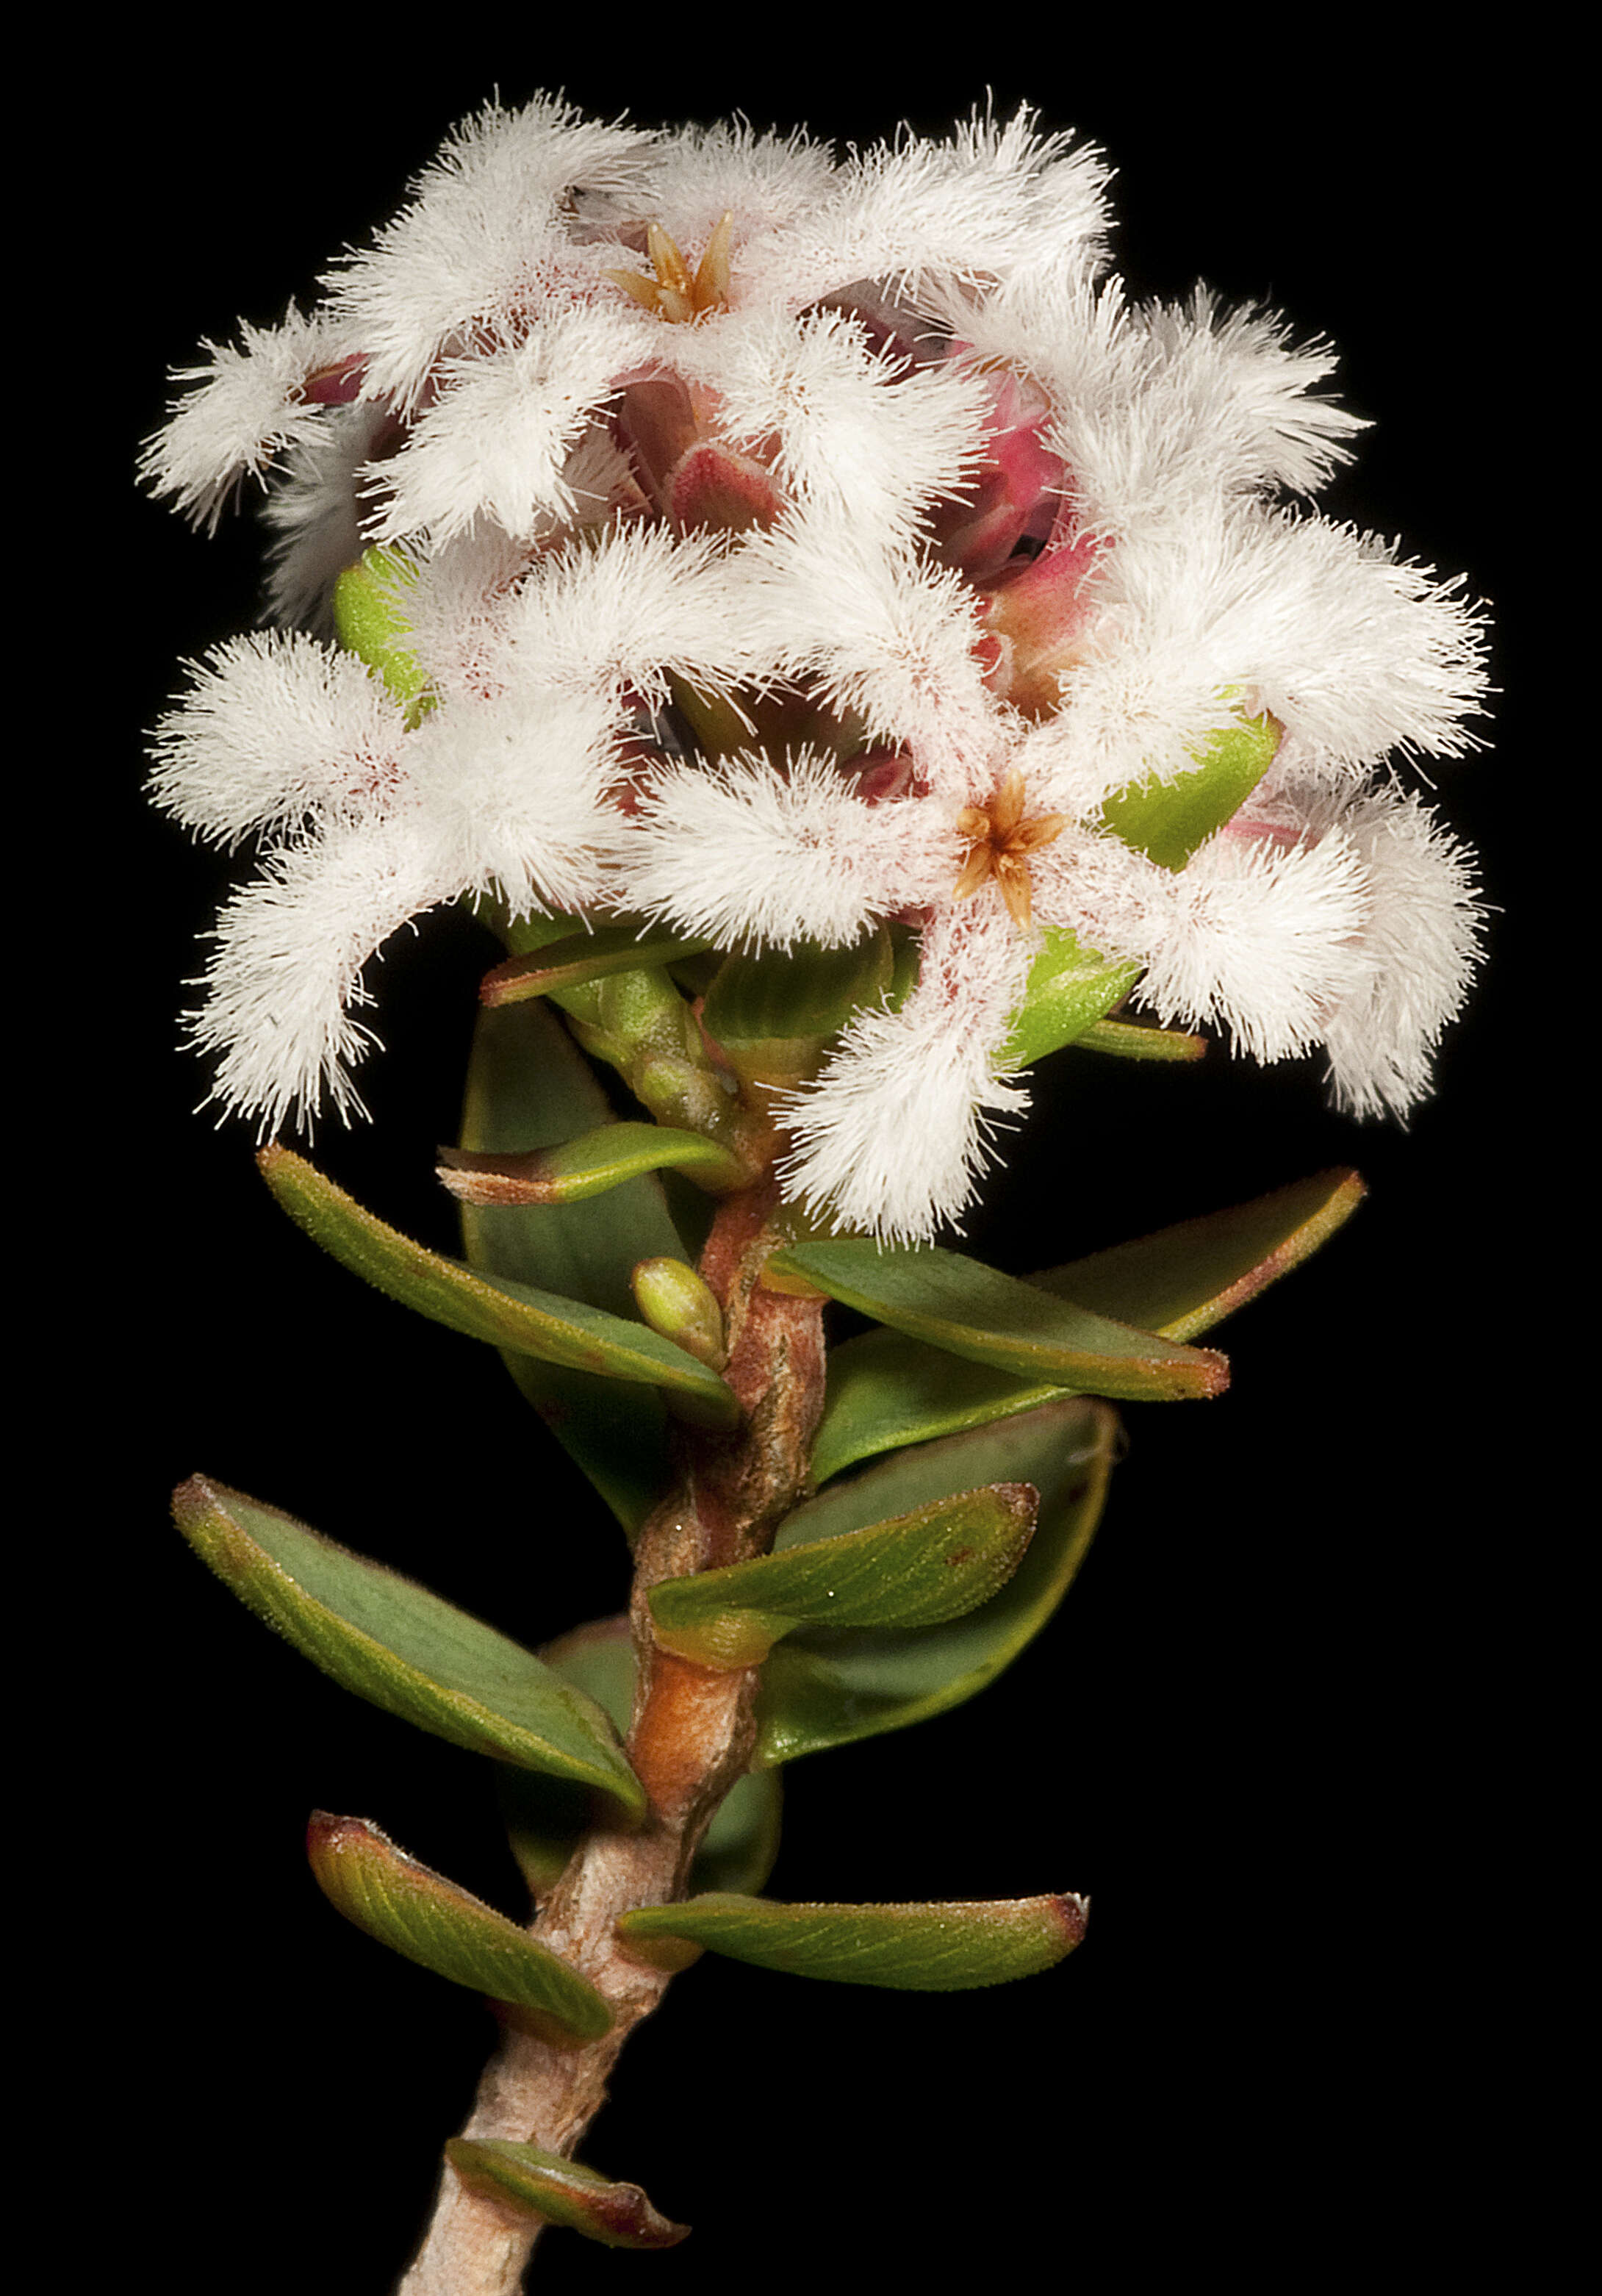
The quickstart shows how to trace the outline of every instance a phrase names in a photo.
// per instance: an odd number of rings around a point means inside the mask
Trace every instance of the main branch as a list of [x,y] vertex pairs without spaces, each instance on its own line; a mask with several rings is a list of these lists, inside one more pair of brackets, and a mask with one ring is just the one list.
[[[682,1898],[694,1853],[717,1806],[747,1768],[754,1738],[756,1669],[712,1672],[658,1648],[644,1595],[654,1584],[761,1554],[801,1492],[822,1398],[824,1362],[820,1300],[780,1294],[760,1284],[761,1267],[773,1245],[771,1180],[724,1201],[702,1256],[701,1271],[723,1306],[729,1349],[726,1376],[742,1407],[741,1429],[732,1437],[684,1429],[677,1487],[641,1530],[631,1603],[638,1679],[627,1752],[650,1800],[647,1819],[634,1832],[598,1825],[586,1835],[531,1925],[533,1934],[584,1974],[609,2002],[615,2022],[599,2042],[564,2047],[509,2023],[462,2133],[470,2138],[519,2140],[570,2158],[605,2097],[608,2077],[630,2030],[657,2006],[670,1977],[628,1956],[616,1939],[615,1922],[625,1910]],[[515,2296],[540,2226],[469,2187],[447,2164],[426,2240],[400,2285],[399,2296]]]

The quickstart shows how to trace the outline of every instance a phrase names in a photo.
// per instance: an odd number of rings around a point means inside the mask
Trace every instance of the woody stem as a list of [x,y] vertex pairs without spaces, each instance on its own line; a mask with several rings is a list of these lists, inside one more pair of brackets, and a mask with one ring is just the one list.
[[[650,1800],[647,1817],[636,1831],[600,1824],[588,1832],[530,1925],[532,1934],[583,1973],[608,2001],[615,2020],[609,2033],[584,2046],[560,2046],[510,2022],[484,2074],[463,2136],[519,2140],[569,2158],[606,2096],[606,2082],[629,2031],[658,2005],[670,1977],[630,1957],[616,1939],[615,1922],[625,1910],[682,1898],[695,1850],[721,1801],[748,1767],[755,1736],[756,1669],[713,1672],[658,1647],[644,1595],[659,1580],[722,1566],[764,1552],[801,1492],[822,1398],[824,1357],[820,1300],[779,1294],[760,1284],[761,1266],[777,1240],[769,1224],[776,1191],[767,1176],[721,1205],[700,1265],[723,1310],[729,1350],[725,1374],[743,1410],[733,1435],[683,1430],[677,1486],[641,1529],[630,1603],[638,1677],[627,1753]],[[447,2163],[422,2247],[398,2286],[397,2296],[516,2296],[540,2226],[469,2186]]]

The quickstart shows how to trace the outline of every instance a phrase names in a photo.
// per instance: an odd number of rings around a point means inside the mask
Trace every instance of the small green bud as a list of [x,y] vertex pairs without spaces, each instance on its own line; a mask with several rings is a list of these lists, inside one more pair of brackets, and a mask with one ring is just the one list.
[[725,1349],[723,1316],[716,1297],[699,1274],[683,1261],[664,1257],[642,1259],[632,1271],[631,1283],[641,1314],[654,1331],[686,1350],[712,1370],[722,1372]]

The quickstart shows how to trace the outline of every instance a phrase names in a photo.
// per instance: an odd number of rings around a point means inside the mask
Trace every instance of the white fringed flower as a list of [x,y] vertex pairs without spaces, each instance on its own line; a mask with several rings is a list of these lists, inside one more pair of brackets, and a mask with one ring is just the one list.
[[[1337,1102],[1358,1115],[1414,1105],[1475,957],[1477,910],[1469,861],[1395,782],[1399,760],[1461,752],[1484,682],[1479,617],[1453,584],[1308,507],[1363,425],[1324,395],[1334,354],[1263,310],[1227,311],[1207,294],[1140,308],[1104,273],[1106,163],[1024,114],[849,156],[737,127],[645,133],[542,97],[516,112],[492,104],[454,133],[395,221],[329,274],[317,308],[209,355],[143,465],[150,484],[206,524],[242,477],[273,475],[274,610],[300,631],[220,648],[157,733],[154,794],[204,837],[265,841],[260,873],[224,911],[196,1034],[217,1056],[220,1097],[263,1119],[351,1105],[367,959],[405,919],[465,891],[493,891],[516,911],[642,912],[729,951],[846,945],[877,920],[919,933],[920,978],[898,1009],[859,1012],[814,1081],[794,1096],[789,1187],[821,1218],[905,1242],[957,1218],[1025,1091],[1006,1066],[1017,1013],[1049,933],[1138,971],[1135,996],[1163,1021],[1218,1029],[1261,1060],[1324,1051]],[[1172,869],[1116,833],[1118,800],[1184,777],[1222,730],[1271,718],[1276,757],[1234,817]],[[421,689],[402,701],[327,639],[335,577],[374,541],[387,544]]]

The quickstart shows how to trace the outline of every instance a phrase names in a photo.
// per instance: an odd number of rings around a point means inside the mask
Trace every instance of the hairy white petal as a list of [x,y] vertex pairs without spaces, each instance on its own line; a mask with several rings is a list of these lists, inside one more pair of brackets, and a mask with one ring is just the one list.
[[962,490],[982,451],[989,398],[983,381],[952,366],[916,368],[874,354],[859,323],[846,313],[829,308],[794,321],[781,314],[762,311],[713,332],[691,335],[680,369],[703,377],[717,390],[720,428],[733,442],[758,447],[772,441],[777,473],[788,491],[809,511],[848,520],[860,529],[898,539],[911,537],[931,504]]
[[270,559],[268,602],[270,618],[276,625],[302,627],[323,638],[332,636],[331,596],[337,576],[359,557],[368,539],[361,523],[366,509],[359,489],[359,475],[380,434],[392,420],[387,408],[373,403],[327,409],[313,433],[292,446],[263,506],[262,517],[274,536]]
[[543,516],[571,517],[577,507],[565,472],[569,455],[595,411],[613,390],[617,378],[652,346],[649,323],[624,310],[576,308],[558,312],[536,324],[518,343],[499,345],[482,357],[446,358],[440,366],[440,394],[417,422],[403,451],[372,467],[372,484],[383,489],[387,503],[373,523],[379,539],[394,539],[425,527],[444,541],[487,517],[515,537],[533,537]]
[[362,971],[380,945],[405,922],[459,889],[440,882],[428,844],[410,815],[400,815],[380,824],[337,824],[317,840],[281,849],[268,857],[258,877],[234,893],[219,915],[205,981],[206,1001],[189,1019],[192,1037],[202,1050],[218,1055],[212,1097],[233,1112],[258,1119],[263,1136],[278,1130],[293,1111],[307,1123],[328,1105],[342,1118],[363,1111],[348,1070],[374,1038],[351,1011],[372,1002]]
[[1367,973],[1334,1012],[1325,1038],[1331,1089],[1337,1107],[1361,1119],[1389,1113],[1402,1118],[1429,1092],[1432,1057],[1444,1028],[1461,1008],[1480,949],[1483,914],[1472,857],[1416,799],[1381,790],[1360,800],[1340,815],[1340,826],[1366,865],[1371,905],[1362,942]]
[[241,321],[238,347],[201,343],[209,363],[174,371],[173,381],[199,386],[175,405],[170,419],[143,447],[140,475],[158,496],[169,498],[197,524],[214,533],[223,508],[241,478],[247,472],[260,480],[280,449],[313,439],[323,417],[323,410],[302,401],[299,392],[308,373],[351,347],[320,320],[305,318],[291,306],[280,327],[262,330]]
[[394,783],[405,729],[402,709],[359,660],[298,634],[265,634],[228,640],[191,670],[191,691],[155,727],[151,788],[157,802],[205,838],[234,844],[253,832],[285,826],[311,816],[371,804]]
[[1147,889],[1149,906],[1139,931],[1147,969],[1135,995],[1165,1025],[1226,1027],[1240,1048],[1260,1060],[1271,1061],[1305,1052],[1322,1040],[1331,1011],[1366,979],[1370,965],[1360,942],[1369,912],[1369,887],[1361,856],[1347,836],[1334,831],[1312,845],[1281,846],[1265,840],[1225,832],[1210,840],[1177,876],[1151,868]]
[[839,947],[854,940],[870,920],[923,900],[953,880],[961,851],[948,821],[918,803],[863,804],[830,761],[802,755],[783,773],[758,757],[725,760],[714,769],[676,768],[659,774],[642,796],[637,819],[620,853],[622,898],[720,946],[790,946],[802,938]]
[[680,537],[666,528],[622,526],[540,558],[509,606],[504,676],[579,687],[632,688],[658,702],[666,697],[668,673],[718,686],[751,671],[753,664],[741,627],[740,599],[721,538],[701,533]]
[[1070,135],[1040,137],[1026,109],[1003,126],[978,119],[942,143],[904,135],[895,148],[880,147],[856,155],[837,172],[832,196],[767,245],[754,243],[746,258],[759,292],[789,297],[794,308],[854,282],[910,275],[1003,273],[1076,245],[1092,260],[1104,244],[1106,162],[1093,147],[1073,148]]
[[788,1098],[785,1113],[797,1145],[782,1168],[787,1195],[804,1203],[811,1214],[898,1245],[928,1241],[943,1225],[958,1225],[992,1159],[995,1118],[1016,1114],[1028,1105],[1027,1092],[995,1075],[995,1051],[1024,987],[1034,947],[1004,917],[939,923],[925,933],[920,984],[899,1012],[870,1011],[857,1015],[816,1082]]
[[501,888],[516,914],[536,908],[570,910],[596,897],[604,885],[618,822],[606,795],[615,771],[616,711],[601,697],[568,693],[515,693],[480,701],[451,701],[426,718],[407,747],[409,788],[421,836],[428,839],[438,876],[459,890]]
[[368,250],[352,253],[329,279],[334,309],[369,355],[368,387],[412,405],[437,360],[457,345],[477,339],[502,338],[523,314],[588,300],[597,290],[594,268],[573,245],[564,220],[565,196],[574,185],[607,195],[645,187],[653,138],[640,131],[584,120],[571,105],[541,95],[513,114],[493,103],[458,127],[413,187],[411,201]]
[[959,576],[893,547],[878,548],[848,521],[815,515],[789,519],[751,547],[751,614],[781,675],[814,677],[831,707],[861,716],[875,740],[913,750],[928,784],[944,794],[969,793],[998,747],[1002,714],[987,687],[972,644],[978,627],[975,595]]

